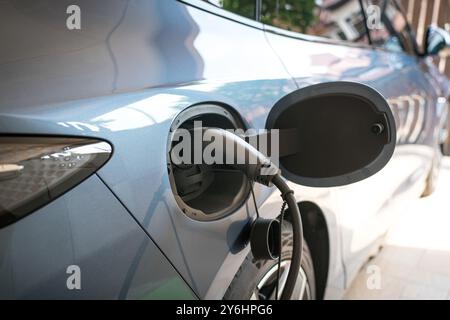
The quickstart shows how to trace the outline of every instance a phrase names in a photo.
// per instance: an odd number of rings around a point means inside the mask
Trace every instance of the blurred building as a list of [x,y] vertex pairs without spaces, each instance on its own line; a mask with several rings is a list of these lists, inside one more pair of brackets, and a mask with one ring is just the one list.
[[[450,0],[400,0],[400,2],[403,6],[410,22],[411,22],[412,26],[416,33],[419,45],[423,45],[423,41],[425,36],[427,26],[431,24],[435,24],[445,29],[450,32]],[[436,61],[439,66],[440,70],[450,78],[450,50],[443,53],[441,58]]]

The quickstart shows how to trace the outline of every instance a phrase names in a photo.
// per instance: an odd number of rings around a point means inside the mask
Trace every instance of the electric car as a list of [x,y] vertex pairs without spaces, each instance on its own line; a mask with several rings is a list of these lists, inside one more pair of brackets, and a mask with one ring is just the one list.
[[[303,256],[295,299],[339,299],[372,252],[379,247],[391,224],[409,201],[433,191],[441,157],[439,147],[444,137],[450,82],[434,67],[432,56],[447,45],[442,29],[430,28],[422,48],[416,43],[399,3],[392,1],[316,1],[88,0],[8,0],[0,2],[0,247],[0,299],[274,299],[278,262],[253,260],[247,231],[257,211],[262,218],[278,218],[284,203],[277,190],[252,183],[239,171],[222,168],[211,169],[200,166],[175,167],[169,155],[173,129],[192,128],[197,120],[207,127],[226,129],[265,129],[271,109],[284,97],[317,84],[358,83],[374,89],[384,97],[395,119],[396,147],[390,162],[379,172],[363,181],[336,187],[313,187],[289,182],[297,198],[304,229]],[[282,288],[292,257],[292,229],[288,213],[282,225],[282,257],[279,282]],[[321,129],[330,120],[326,112],[317,117],[304,116],[288,120]],[[332,136],[359,133],[336,117],[337,129]],[[341,153],[337,151],[318,159],[316,163],[335,164]],[[321,152],[326,138],[311,145]],[[328,106],[339,105],[333,98],[322,102]],[[353,92],[342,89],[343,96]]]

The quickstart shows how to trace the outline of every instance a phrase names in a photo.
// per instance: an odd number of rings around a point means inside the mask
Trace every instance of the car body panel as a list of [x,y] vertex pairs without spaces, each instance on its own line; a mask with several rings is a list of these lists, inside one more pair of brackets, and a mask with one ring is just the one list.
[[[261,24],[236,16],[198,1],[198,8],[175,1],[141,0],[130,1],[110,0],[52,0],[42,4],[29,0],[1,2],[0,36],[8,45],[0,55],[0,134],[70,135],[103,138],[114,146],[114,156],[97,174],[113,194],[106,201],[125,206],[116,213],[129,223],[129,233],[136,232],[135,241],[149,243],[150,252],[154,251],[151,240],[160,249],[199,298],[218,299],[222,297],[249,251],[249,247],[241,237],[255,213],[251,200],[231,216],[212,222],[198,222],[185,216],[177,205],[171,190],[167,172],[167,139],[173,119],[189,106],[201,103],[219,103],[236,112],[248,127],[263,129],[270,109],[279,99],[300,87],[315,83],[338,80],[354,80],[372,85],[389,99],[398,99],[398,93],[423,95],[417,88],[431,88],[416,67],[404,71],[403,66],[412,65],[413,57],[395,56],[370,50],[295,39],[266,32]],[[402,159],[401,154],[413,158],[413,166],[399,178],[398,184],[387,189],[384,185],[385,177],[396,173],[402,162],[396,160],[380,175],[349,187],[326,189],[315,189],[292,185],[301,201],[306,200],[318,203],[326,218],[330,245],[329,271],[326,298],[336,298],[341,295],[354,270],[361,265],[367,249],[386,227],[385,219],[378,220],[380,225],[370,236],[363,237],[378,211],[393,194],[417,194],[432,156],[429,132],[436,114],[425,93],[426,125],[410,133],[406,124],[402,138],[412,134],[420,135],[420,143],[400,143],[396,159]],[[283,202],[275,190],[256,186],[255,191],[261,216],[276,217]],[[82,7],[82,29],[69,31],[65,27],[61,14],[71,3]],[[47,223],[46,215],[58,220],[53,202],[10,228],[18,228],[28,220],[31,225]],[[372,200],[375,207],[369,212],[363,212],[363,201],[354,205],[355,196],[368,189],[378,190],[380,197]],[[90,214],[108,220],[99,205],[88,201],[80,201],[80,218]],[[413,77],[413,89],[408,89],[408,84],[397,82],[387,90],[387,84],[399,77],[400,70],[404,77]],[[72,198],[75,189],[87,194],[94,189],[85,182],[56,201]],[[137,295],[118,296],[116,289],[105,285],[103,297],[133,298]],[[151,259],[140,264],[144,273],[153,270]],[[103,265],[86,271],[107,272],[109,266]],[[134,246],[122,265],[131,264]],[[110,281],[123,287],[123,278],[117,277]],[[330,66],[322,56],[324,51],[332,61]],[[11,253],[12,248],[5,248],[0,254]],[[32,291],[27,291],[20,296],[34,296]],[[396,111],[399,120],[408,118]],[[109,244],[121,253],[120,245]],[[6,234],[8,229],[1,229],[0,238]],[[313,61],[307,59],[315,54],[318,58]],[[55,279],[62,276],[54,272]],[[132,222],[129,213],[137,220]]]
[[[286,34],[274,32],[274,28],[268,28],[267,35],[268,40],[300,88],[317,83],[343,80],[364,83],[379,91],[387,100],[396,118],[398,140],[394,156],[385,168],[378,174],[361,182],[331,190],[337,200],[332,206],[339,214],[339,223],[342,236],[347,285],[351,282],[361,266],[370,254],[377,239],[383,236],[401,211],[406,199],[418,197],[424,189],[425,180],[431,169],[437,138],[434,128],[439,128],[442,111],[438,110],[438,102],[443,89],[443,85],[437,85],[441,79],[432,76],[428,69],[436,68],[416,57],[401,53],[390,52],[380,49],[374,50],[366,46],[356,47],[349,47],[342,45],[309,42],[293,37],[290,33]],[[319,203],[323,203],[325,199],[313,199]],[[306,58],[304,52],[308,53]]]
[[[185,299],[195,299],[196,297],[180,276],[120,203],[111,193],[98,177],[94,175],[66,194],[29,216],[1,230],[0,235],[0,299]],[[80,290],[69,289],[68,283],[72,283],[70,265],[79,267]]]
[[[248,250],[241,251],[236,259],[233,247],[241,231],[248,223],[249,212],[245,206],[230,217],[217,222],[201,223],[187,218],[177,206],[172,194],[166,170],[166,145],[171,122],[176,115],[188,106],[201,102],[219,101],[235,107],[251,126],[263,127],[270,107],[282,96],[297,88],[268,46],[263,33],[258,29],[247,27],[243,30],[233,22],[223,19],[223,24],[217,26],[217,17],[176,2],[144,1],[129,2],[128,9],[123,1],[108,5],[110,11],[92,27],[90,17],[85,18],[85,27],[77,37],[66,31],[74,49],[58,51],[54,46],[61,42],[40,33],[36,35],[49,53],[35,59],[27,58],[2,65],[4,72],[11,74],[11,78],[3,78],[0,127],[6,133],[91,136],[109,140],[114,146],[114,156],[98,173],[119,199],[132,213],[200,297],[220,298],[228,285],[222,285],[221,291],[208,291],[224,261],[231,260],[235,266],[224,276],[230,283]],[[253,39],[238,66],[231,60],[228,65],[220,62],[233,54],[232,41],[236,41],[236,34]],[[42,28],[51,29],[57,18],[51,15],[56,8],[63,9],[65,5],[59,3],[46,7],[35,6],[33,15],[41,14]],[[82,1],[78,4],[97,19],[102,9],[98,2]],[[103,40],[91,46],[84,43],[92,33]],[[18,37],[26,35],[26,23],[14,30]],[[177,22],[164,29],[162,22],[175,18]],[[22,7],[9,9],[11,15],[21,13]],[[102,61],[95,70],[88,62],[97,60]],[[139,71],[154,75],[149,78],[139,77]],[[162,87],[150,89],[145,88],[165,85],[174,83],[173,88]],[[142,27],[142,33],[135,33],[136,26]],[[215,37],[216,32],[222,32],[225,37]],[[261,87],[267,92],[261,96]],[[182,38],[173,42],[174,36]],[[73,67],[82,64],[80,69]],[[258,54],[260,59],[253,58]]]

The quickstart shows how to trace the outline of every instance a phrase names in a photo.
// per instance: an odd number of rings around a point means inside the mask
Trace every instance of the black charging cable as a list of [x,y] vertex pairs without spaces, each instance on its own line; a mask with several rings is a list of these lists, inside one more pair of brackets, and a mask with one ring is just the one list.
[[284,218],[284,214],[286,207],[287,203],[288,202],[284,201],[281,208],[280,213],[280,229],[281,227],[280,234],[280,238],[279,243],[280,241],[280,247],[279,251],[280,253],[278,259],[277,277],[276,284],[276,291],[275,295],[277,301],[279,296],[280,275],[282,258],[282,229]]
[[248,179],[249,183],[250,183],[251,191],[252,196],[255,209],[257,218],[260,218],[260,216],[258,208],[256,201],[255,193],[254,192],[253,181],[250,179]]
[[[289,187],[280,174],[276,174],[270,181],[280,190],[283,203],[281,208],[280,217],[279,252],[277,264],[277,274],[275,294],[275,299],[288,300],[291,298],[294,292],[298,276],[300,271],[303,248],[303,234],[302,223],[299,209],[294,195],[294,191]],[[282,256],[282,226],[284,219],[284,214],[286,210],[287,205],[290,211],[293,229],[293,247],[292,258],[288,274],[283,291],[280,298],[279,293],[280,279]],[[259,213],[253,188],[253,184],[251,184],[251,192],[257,216],[259,219]]]
[[[275,185],[281,193],[283,199],[286,203],[289,209],[293,230],[293,249],[291,262],[287,278],[281,296],[281,300],[288,300],[292,297],[296,284],[300,268],[303,249],[303,232],[300,212],[293,192],[281,176],[280,171],[266,156],[246,142],[244,139],[232,133],[222,129],[216,128],[199,128],[198,130],[208,130],[209,134],[219,141],[223,142],[225,146],[232,146],[234,150],[239,150],[250,158],[257,160],[253,163],[241,163],[239,160],[240,152],[233,152],[233,159],[232,166],[245,174],[250,180],[269,187]],[[272,226],[274,226],[273,221],[258,219],[260,223],[255,223],[252,230],[262,236],[261,239],[267,240],[267,235]],[[258,237],[255,238],[255,249],[267,249],[267,243],[261,245]],[[271,252],[267,253],[268,250],[263,250],[262,256],[267,256],[272,257]],[[278,257],[278,269],[280,269],[281,263],[281,250]],[[252,246],[252,253],[261,253],[261,251],[254,251]],[[227,160],[227,156],[225,151],[223,160]],[[253,192],[254,202],[256,208],[256,200]],[[278,272],[277,287],[279,280],[279,274]],[[281,240],[281,224],[280,227],[280,239]],[[174,156],[171,151],[170,156]],[[229,163],[225,161],[221,163]]]
[[[273,177],[272,182],[280,191],[283,199],[286,202],[289,209],[293,230],[293,249],[292,258],[289,271],[283,291],[281,295],[281,300],[289,300],[292,296],[294,292],[299,272],[300,272],[301,261],[303,249],[303,233],[301,217],[298,205],[294,196],[294,192],[289,187],[279,173]],[[281,263],[281,253],[280,253],[278,269],[280,269]]]

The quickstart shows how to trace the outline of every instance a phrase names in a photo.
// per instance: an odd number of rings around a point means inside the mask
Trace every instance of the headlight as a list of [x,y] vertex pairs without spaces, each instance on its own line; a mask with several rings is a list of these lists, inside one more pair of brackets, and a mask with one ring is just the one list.
[[94,139],[74,138],[39,137],[0,137],[0,228],[12,223],[51,201],[78,184],[91,175],[108,161],[113,148],[106,142]]

